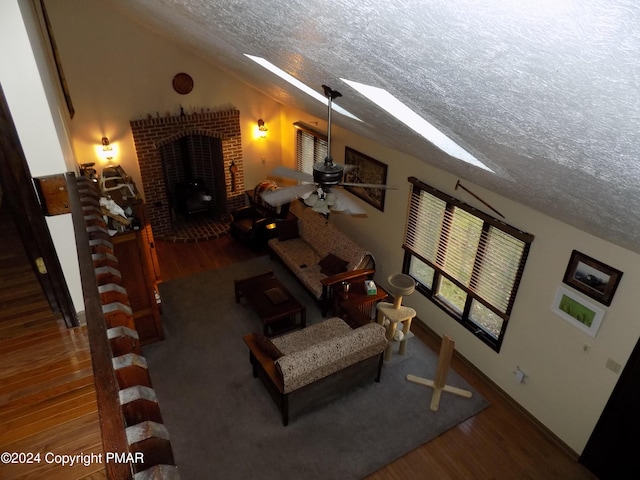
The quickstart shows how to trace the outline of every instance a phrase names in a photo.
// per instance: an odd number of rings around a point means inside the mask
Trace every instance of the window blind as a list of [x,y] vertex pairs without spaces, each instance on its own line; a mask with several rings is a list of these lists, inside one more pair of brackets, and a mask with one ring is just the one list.
[[516,229],[418,181],[413,179],[403,247],[418,258],[445,276],[503,318],[508,318],[522,274],[532,236]]
[[313,173],[313,164],[317,162],[323,162],[327,154],[327,139],[326,135],[307,125],[301,122],[297,122],[293,124],[296,129],[296,152],[297,168],[302,171],[308,173]]

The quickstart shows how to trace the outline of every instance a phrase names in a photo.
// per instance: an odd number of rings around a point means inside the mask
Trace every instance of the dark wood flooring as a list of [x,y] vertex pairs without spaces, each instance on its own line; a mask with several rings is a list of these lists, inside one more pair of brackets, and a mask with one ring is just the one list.
[[47,462],[47,454],[57,455],[102,454],[102,444],[87,331],[84,327],[67,329],[62,318],[52,312],[26,256],[12,217],[6,210],[0,210],[0,452],[31,454],[32,463],[0,463],[0,479],[103,479],[107,476],[102,464],[63,466]]

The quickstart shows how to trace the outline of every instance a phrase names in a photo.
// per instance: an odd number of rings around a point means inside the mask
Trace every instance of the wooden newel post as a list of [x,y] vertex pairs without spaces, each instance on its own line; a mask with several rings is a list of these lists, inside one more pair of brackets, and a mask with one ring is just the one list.
[[446,379],[454,349],[455,343],[452,338],[448,336],[444,336],[442,342],[440,350],[438,363],[434,380],[427,379],[410,374],[406,377],[408,381],[429,387],[434,389],[430,406],[432,411],[438,411],[442,390],[451,393],[467,398],[471,398],[472,392],[458,388],[446,385]]

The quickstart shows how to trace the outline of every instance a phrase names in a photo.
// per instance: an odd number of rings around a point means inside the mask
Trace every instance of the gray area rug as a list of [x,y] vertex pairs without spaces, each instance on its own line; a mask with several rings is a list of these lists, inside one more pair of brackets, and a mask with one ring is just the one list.
[[246,333],[263,331],[260,321],[244,302],[234,302],[233,278],[245,278],[272,269],[290,291],[306,306],[309,325],[322,320],[318,307],[283,267],[265,256],[224,268],[160,284],[166,340],[146,347],[144,351],[165,424],[169,431],[176,461],[183,480],[210,479],[359,479],[368,475],[484,409],[489,404],[453,371],[449,372],[447,384],[473,391],[473,398],[465,399],[443,392],[439,412],[429,410],[432,389],[405,381],[408,373],[433,379],[438,356],[415,337],[409,340],[405,357],[396,355],[384,365],[380,384],[373,382],[313,411],[292,418],[288,427],[282,425],[279,411],[259,379],[252,378],[248,350],[242,339]]

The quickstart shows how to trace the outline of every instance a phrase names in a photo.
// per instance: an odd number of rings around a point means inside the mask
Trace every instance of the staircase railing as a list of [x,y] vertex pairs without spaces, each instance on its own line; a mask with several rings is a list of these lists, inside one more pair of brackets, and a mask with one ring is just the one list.
[[147,478],[180,479],[168,433],[163,423],[160,410],[142,351],[126,291],[122,285],[119,267],[99,204],[100,194],[95,183],[87,178],[68,174],[67,183],[71,205],[85,306],[85,313],[93,366],[105,459],[105,467],[109,479],[120,480]]

